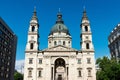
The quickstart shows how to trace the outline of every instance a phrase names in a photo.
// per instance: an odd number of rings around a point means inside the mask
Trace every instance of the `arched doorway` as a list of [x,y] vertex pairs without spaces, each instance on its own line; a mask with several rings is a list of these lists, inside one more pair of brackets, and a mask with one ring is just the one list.
[[61,58],[59,58],[55,60],[54,69],[55,67],[54,71],[55,69],[54,73],[55,73],[54,77],[55,75],[55,80],[64,80],[66,74],[65,69],[66,71],[65,66],[66,68],[65,64],[65,60]]

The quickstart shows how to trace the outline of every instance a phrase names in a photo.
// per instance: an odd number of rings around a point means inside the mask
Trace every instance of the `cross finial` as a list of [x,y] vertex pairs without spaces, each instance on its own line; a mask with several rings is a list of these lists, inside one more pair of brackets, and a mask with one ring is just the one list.
[[83,8],[85,11],[86,8],[84,4]]
[[36,6],[34,6],[34,12],[36,12]]
[[59,7],[59,12],[61,12],[61,9]]
[[64,21],[62,19],[62,14],[60,8],[59,9],[59,10],[57,14],[57,19],[56,23],[62,23],[63,25]]
[[83,12],[86,12],[86,8],[84,4],[83,8]]

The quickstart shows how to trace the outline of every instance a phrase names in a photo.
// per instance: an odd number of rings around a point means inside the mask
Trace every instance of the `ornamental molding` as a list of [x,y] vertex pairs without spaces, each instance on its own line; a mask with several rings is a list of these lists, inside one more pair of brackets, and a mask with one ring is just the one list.
[[82,35],[90,35],[93,34],[89,31],[90,32],[84,32],[86,31],[82,32]]
[[48,55],[44,55],[44,58],[49,59],[47,58],[51,58],[52,57]]
[[75,52],[79,50],[77,50],[69,47],[66,47],[62,45],[57,45],[59,46],[53,46],[55,47],[48,48],[42,51],[50,51],[55,52],[53,51],[58,52],[56,51],[61,52],[67,52],[65,51],[69,52],[67,51],[73,52],[71,51]]
[[38,50],[26,50],[25,53],[38,53]]
[[78,67],[77,70],[82,70],[82,68],[80,67]]
[[29,35],[40,35],[36,32],[33,32],[29,31],[28,34]]
[[43,68],[37,68],[37,70],[43,70]]
[[33,70],[33,68],[31,67],[29,67],[28,70]]
[[29,43],[35,43],[37,41],[31,40],[30,39]]
[[83,42],[87,43],[91,43],[91,41],[90,40],[86,40]]
[[76,58],[76,56],[75,55],[71,55],[68,57],[72,58]]

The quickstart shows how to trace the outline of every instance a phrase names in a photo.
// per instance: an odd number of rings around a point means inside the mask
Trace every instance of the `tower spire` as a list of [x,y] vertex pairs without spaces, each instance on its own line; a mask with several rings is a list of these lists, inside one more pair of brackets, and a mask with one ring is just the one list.
[[88,20],[87,14],[85,6],[83,7],[84,11],[83,9],[83,15],[82,20]]
[[36,15],[36,5],[34,8],[34,13],[33,11],[35,17]]
[[38,20],[36,13],[38,13],[36,11],[36,7],[34,7],[33,16],[32,15],[32,20]]
[[82,20],[81,27],[82,31],[81,36],[82,40],[81,38],[81,45],[82,51],[93,51],[94,53],[94,47],[92,41],[92,33],[91,35],[92,31],[91,33],[90,23],[87,16],[86,11],[86,9],[84,8]]

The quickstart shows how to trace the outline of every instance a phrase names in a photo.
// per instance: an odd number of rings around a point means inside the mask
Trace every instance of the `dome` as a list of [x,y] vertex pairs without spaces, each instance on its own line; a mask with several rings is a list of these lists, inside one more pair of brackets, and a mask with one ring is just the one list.
[[59,12],[57,15],[57,19],[56,23],[52,28],[50,34],[50,35],[56,32],[62,32],[67,34],[70,35],[69,32],[69,31],[65,25],[64,26],[64,21],[62,19],[62,14]]
[[56,32],[62,32],[67,34],[70,35],[69,32],[69,31],[65,25],[61,23],[58,23],[54,25],[51,30],[50,34],[52,34]]

